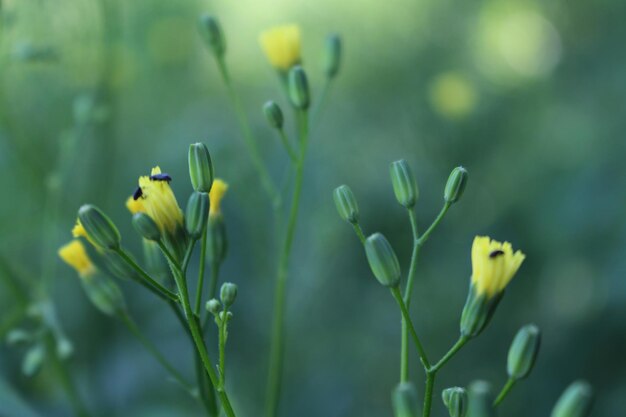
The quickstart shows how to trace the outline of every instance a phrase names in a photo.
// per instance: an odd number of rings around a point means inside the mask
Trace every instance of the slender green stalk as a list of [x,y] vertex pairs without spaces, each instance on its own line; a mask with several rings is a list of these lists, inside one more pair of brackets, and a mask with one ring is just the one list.
[[430,367],[430,363],[428,360],[427,355],[419,338],[416,332],[411,319],[408,311],[401,294],[399,287],[396,286],[390,289],[393,296],[396,300],[401,310],[402,314],[408,325],[409,332],[411,336],[418,351],[421,360],[425,370],[427,371]]
[[178,295],[171,291],[155,280],[128,255],[124,249],[120,248],[114,251],[130,266],[137,271],[144,280],[163,297],[178,303],[179,299]]
[[284,341],[284,318],[286,299],[286,286],[288,274],[288,265],[294,237],[297,218],[298,214],[304,174],[304,163],[308,141],[308,121],[306,112],[302,111],[300,115],[300,140],[301,144],[299,157],[296,167],[296,173],[294,189],[285,239],[279,260],[274,302],[274,311],[267,387],[266,408],[266,417],[273,417],[277,415],[282,381]]
[[418,245],[421,246],[427,241],[431,234],[434,230],[440,223],[451,206],[452,203],[446,202],[442,208],[438,215],[433,222],[429,227],[418,240]]
[[332,83],[332,78],[326,77],[321,93],[319,97],[320,97],[312,113],[311,121],[314,126],[317,126],[327,99],[329,95]]
[[514,386],[516,382],[516,380],[512,378],[509,378],[504,386],[495,400],[493,404],[494,407],[497,407],[502,402],[512,389]]
[[434,365],[430,369],[431,372],[436,372],[440,369],[453,357],[459,352],[471,338],[465,336],[461,336],[458,340],[448,352]]
[[201,247],[199,265],[199,269],[197,285],[196,291],[195,308],[194,310],[196,315],[200,316],[200,311],[202,299],[203,286],[204,282],[205,268],[206,257],[207,241],[207,233],[208,227],[205,226],[201,238]]
[[208,377],[198,353],[194,347],[194,364],[198,388],[200,392],[200,397],[209,416],[214,417],[219,417],[218,408],[215,396],[215,391]]
[[227,417],[237,417],[232,407],[228,396],[224,388],[219,385],[219,380],[216,374],[206,348],[201,330],[197,318],[194,314],[189,299],[189,295],[186,280],[181,270],[174,265],[172,265],[174,272],[174,278],[180,294],[180,299],[182,303],[187,322],[198,353],[205,369],[213,386],[217,391],[222,406]]
[[182,274],[186,277],[186,274],[187,268],[194,250],[197,239],[192,239],[188,245],[182,262],[180,266]]
[[355,232],[361,243],[362,244],[364,244],[366,239],[364,235],[364,233],[359,223],[354,223],[353,225],[352,223]]
[[219,353],[219,385],[223,388],[225,384],[225,354],[227,323],[227,319],[228,309],[224,307],[222,314],[222,319],[219,325],[218,347]]
[[423,412],[422,417],[430,417],[430,414],[432,406],[432,398],[435,380],[436,372],[426,372],[426,381],[425,394],[423,406]]
[[221,266],[219,262],[215,261],[213,261],[211,265],[211,273],[209,287],[209,299],[215,298],[217,291],[220,267]]
[[227,88],[229,97],[237,118],[245,143],[248,148],[254,166],[260,177],[262,185],[272,202],[274,207],[279,206],[281,197],[276,188],[264,163],[259,150],[258,145],[253,135],[246,115],[238,95],[235,90],[227,66],[223,57],[217,57],[218,67],[223,80]]
[[[405,291],[403,299],[408,310],[409,309],[412,296],[412,291],[416,274],[419,249],[418,240],[419,235],[415,213],[412,209],[407,209],[411,225],[413,240],[413,246],[412,253]],[[409,361],[408,338],[409,329],[405,318],[402,315],[401,348],[400,373],[400,382],[407,382],[409,379]]]
[[282,127],[278,129],[276,130],[278,130],[281,141],[287,152],[290,158],[292,163],[297,163],[298,157],[295,151],[291,145],[288,138],[286,133]]

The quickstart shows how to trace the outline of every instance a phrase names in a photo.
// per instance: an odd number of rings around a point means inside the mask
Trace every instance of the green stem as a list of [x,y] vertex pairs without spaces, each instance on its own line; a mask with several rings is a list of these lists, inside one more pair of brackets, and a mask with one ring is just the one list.
[[229,97],[234,110],[246,145],[252,159],[253,164],[258,172],[263,187],[270,198],[274,206],[280,205],[280,195],[277,190],[264,163],[259,150],[258,145],[254,137],[239,97],[234,88],[227,66],[223,57],[217,57],[217,62],[220,73],[227,88]]
[[458,351],[471,339],[466,336],[461,336],[458,340],[448,352],[434,365],[430,369],[431,372],[436,372],[440,369],[451,359],[455,356]]
[[211,274],[209,286],[209,299],[215,298],[216,296],[218,281],[219,276],[220,264],[219,262],[214,260],[211,264]]
[[319,100],[313,111],[312,118],[311,116],[313,126],[316,127],[318,123],[322,113],[322,111],[327,100],[330,90],[332,82],[332,78],[326,77],[324,84],[321,91]]
[[190,393],[193,391],[193,388],[175,368],[172,364],[170,364],[167,360],[158,350],[154,345],[141,331],[134,321],[130,317],[127,313],[123,313],[118,316],[133,335],[146,349],[163,367],[167,371],[168,371],[175,380]]
[[430,226],[418,240],[418,245],[421,246],[424,244],[434,230],[440,223],[451,206],[452,203],[446,202],[442,208],[438,215]]
[[512,389],[516,383],[516,379],[510,378],[508,380],[493,403],[493,406],[496,407],[502,402]]
[[177,302],[179,301],[179,297],[173,292],[166,288],[155,280],[145,271],[128,255],[124,249],[118,248],[115,252],[130,266],[137,271],[144,280],[163,297],[170,300]]
[[220,387],[218,378],[213,367],[212,362],[208,354],[197,318],[194,314],[189,299],[189,295],[186,280],[181,270],[172,264],[174,272],[174,278],[180,294],[180,298],[189,328],[198,353],[205,369],[213,386],[217,391],[222,406],[227,417],[236,417],[236,416],[224,387]]
[[206,256],[207,244],[207,231],[209,227],[205,226],[201,238],[201,247],[199,265],[199,269],[197,285],[196,291],[195,310],[196,315],[200,316],[200,311],[202,299],[203,287],[204,281]]
[[401,310],[402,314],[408,325],[410,335],[411,335],[418,352],[423,365],[427,372],[430,367],[430,363],[427,358],[425,350],[416,332],[406,306],[402,297],[402,295],[398,286],[390,288],[392,294],[394,298],[397,302]]
[[[411,225],[413,240],[413,246],[412,253],[405,291],[403,299],[407,309],[409,309],[412,296],[412,291],[416,274],[418,256],[420,247],[418,244],[418,237],[419,237],[416,218],[414,211],[411,209],[407,209]],[[407,382],[409,379],[409,359],[408,338],[409,328],[403,315],[402,317],[401,347],[400,380],[402,382]]]
[[435,380],[436,372],[426,372],[426,381],[425,394],[423,408],[423,417],[430,417],[430,414],[432,406],[432,399]]
[[298,157],[295,151],[291,145],[284,129],[282,127],[278,129],[276,130],[278,130],[281,141],[287,152],[292,162],[293,163],[297,163]]
[[304,174],[304,163],[308,141],[308,123],[306,111],[300,111],[300,139],[301,143],[300,154],[296,167],[296,174],[291,206],[283,248],[279,260],[276,287],[275,286],[274,309],[267,388],[266,407],[266,417],[275,417],[277,413],[281,390],[284,343],[284,318],[286,299],[286,285],[288,274],[288,265],[294,237]]
[[353,223],[352,225],[357,236],[362,244],[364,244],[366,239],[364,235],[364,233],[359,223]]
[[191,258],[197,239],[192,239],[188,245],[182,262],[181,265],[181,271],[184,276],[186,276],[186,274],[187,268]]
[[219,329],[218,343],[219,357],[219,381],[220,387],[224,387],[225,383],[225,360],[226,332],[227,320],[228,308],[224,308],[222,314],[222,318],[220,322]]

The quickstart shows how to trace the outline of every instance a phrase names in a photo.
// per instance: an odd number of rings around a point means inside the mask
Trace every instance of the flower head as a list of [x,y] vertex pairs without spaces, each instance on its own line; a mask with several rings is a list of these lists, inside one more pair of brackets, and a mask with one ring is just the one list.
[[211,190],[209,194],[210,201],[210,205],[209,216],[219,215],[221,211],[221,201],[228,189],[228,184],[221,179],[217,178],[213,181],[213,183]]
[[127,209],[131,212],[131,214],[141,213],[145,213],[146,211],[142,198],[135,199],[132,195],[126,200],[126,205]]
[[96,272],[96,268],[89,257],[82,242],[78,239],[74,239],[69,243],[63,246],[58,250],[58,254],[61,259],[76,270],[80,276],[84,278],[92,276]]
[[272,27],[261,33],[259,40],[262,47],[272,66],[280,70],[287,71],[294,65],[300,62],[301,44],[301,35],[299,26],[292,24]]
[[139,211],[143,211],[151,217],[162,231],[175,235],[176,229],[183,227],[183,215],[168,181],[154,178],[156,176],[162,173],[160,167],[154,167],[151,172],[151,176],[143,176],[139,178],[139,186],[141,189],[141,197],[132,203],[127,202],[127,206],[131,212],[134,210]]
[[471,280],[479,296],[483,294],[490,298],[502,292],[511,280],[524,260],[526,256],[520,251],[513,252],[512,245],[508,242],[500,242],[493,240],[485,236],[476,236],[473,242],[471,255],[472,263],[472,275]]

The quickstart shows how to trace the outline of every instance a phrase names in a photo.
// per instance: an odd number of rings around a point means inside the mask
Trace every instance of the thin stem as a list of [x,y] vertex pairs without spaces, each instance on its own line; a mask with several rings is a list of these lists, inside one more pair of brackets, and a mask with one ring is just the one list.
[[354,230],[362,245],[363,244],[364,244],[366,239],[364,235],[364,233],[359,223],[352,223]]
[[216,295],[219,276],[219,272],[221,264],[218,261],[214,260],[211,264],[211,274],[209,286],[209,299],[215,298]]
[[430,226],[418,240],[418,245],[421,246],[424,244],[434,230],[440,223],[451,206],[452,203],[446,202],[442,208],[438,215]]
[[277,129],[278,130],[281,141],[287,152],[292,162],[293,163],[297,163],[298,157],[289,140],[286,133],[282,127]]
[[434,384],[435,382],[436,372],[427,372],[426,377],[426,381],[425,394],[423,408],[423,417],[430,417],[430,414],[432,406],[432,400]]
[[197,319],[192,310],[189,299],[189,295],[186,281],[181,270],[172,264],[174,272],[174,278],[180,294],[180,299],[182,303],[188,325],[198,353],[211,382],[213,386],[217,391],[222,406],[227,417],[236,417],[236,416],[224,387],[220,387],[218,378],[213,367],[211,359],[209,357]]
[[326,77],[320,96],[319,100],[312,113],[312,117],[311,118],[313,127],[316,127],[318,123],[322,113],[322,111],[326,102],[331,88],[333,78]]
[[127,313],[119,314],[119,317],[133,335],[146,349],[149,353],[153,355],[156,360],[162,365],[165,370],[169,372],[174,379],[184,388],[191,393],[193,388],[177,370],[173,365],[168,362],[166,358],[162,355],[150,340],[142,333],[140,329]]
[[465,336],[461,336],[458,340],[448,352],[434,365],[430,369],[431,372],[436,372],[440,369],[461,350],[470,339],[469,337]]
[[186,274],[187,268],[191,258],[197,239],[192,239],[187,247],[183,260],[181,264],[181,271],[184,276],[186,276]]
[[[418,256],[420,247],[418,244],[418,237],[419,237],[415,212],[411,209],[407,209],[411,225],[413,240],[413,248],[407,280],[407,284],[405,290],[403,300],[408,309],[410,306],[412,295],[412,291],[416,275]],[[402,316],[401,349],[400,372],[400,382],[407,382],[409,379],[409,360],[408,337],[409,330],[406,319]]]
[[217,57],[218,69],[227,88],[228,94],[246,145],[252,159],[253,164],[258,172],[263,187],[270,198],[274,206],[280,205],[280,195],[277,190],[264,163],[259,150],[257,142],[253,136],[251,128],[238,95],[235,90],[225,61],[223,57]]
[[427,372],[430,367],[430,363],[427,358],[425,350],[416,332],[412,322],[408,311],[401,294],[399,287],[390,288],[390,289],[393,296],[396,300],[401,310],[402,314],[408,325],[409,331],[411,335],[418,352],[423,365]]
[[201,247],[199,265],[199,270],[196,291],[195,310],[195,314],[199,316],[200,312],[202,297],[204,280],[205,270],[206,255],[207,243],[207,232],[208,228],[209,227],[205,226],[202,233],[201,240]]
[[179,300],[178,295],[171,291],[155,280],[145,271],[128,255],[124,249],[120,248],[114,251],[130,266],[137,271],[144,280],[162,296],[173,301],[178,302]]
[[267,388],[266,407],[266,417],[276,417],[280,396],[282,377],[284,342],[284,318],[286,299],[286,286],[288,274],[288,267],[298,213],[304,173],[304,163],[308,141],[308,119],[305,111],[300,111],[300,139],[301,145],[299,158],[296,167],[296,173],[294,189],[285,239],[279,261],[274,301],[275,303],[273,319]]
[[224,308],[222,314],[222,318],[219,325],[218,347],[219,353],[219,381],[220,387],[224,387],[225,383],[225,360],[226,332],[227,320],[228,308]]
[[494,407],[497,407],[502,402],[512,389],[514,386],[516,382],[516,380],[512,378],[509,378],[504,386],[495,400],[493,404]]

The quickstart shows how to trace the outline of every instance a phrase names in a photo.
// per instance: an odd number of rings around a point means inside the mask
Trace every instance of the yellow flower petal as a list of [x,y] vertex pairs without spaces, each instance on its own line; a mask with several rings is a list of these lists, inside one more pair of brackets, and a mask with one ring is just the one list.
[[301,50],[301,34],[299,26],[292,24],[272,27],[261,33],[259,39],[261,46],[272,66],[278,69],[286,71],[296,64],[300,62]]
[[94,265],[91,261],[87,253],[83,244],[80,240],[76,239],[58,249],[58,254],[61,259],[76,270],[83,279],[92,275],[97,271]]
[[476,236],[473,243],[471,255],[472,261],[472,275],[471,279],[478,295],[485,295],[490,298],[503,291],[512,279],[526,257],[520,250],[513,252],[512,245],[508,242],[503,243],[493,240],[485,236]]
[[213,182],[209,195],[210,201],[210,206],[209,215],[211,216],[220,214],[221,208],[221,201],[225,194],[228,189],[228,184],[222,180],[217,177]]

